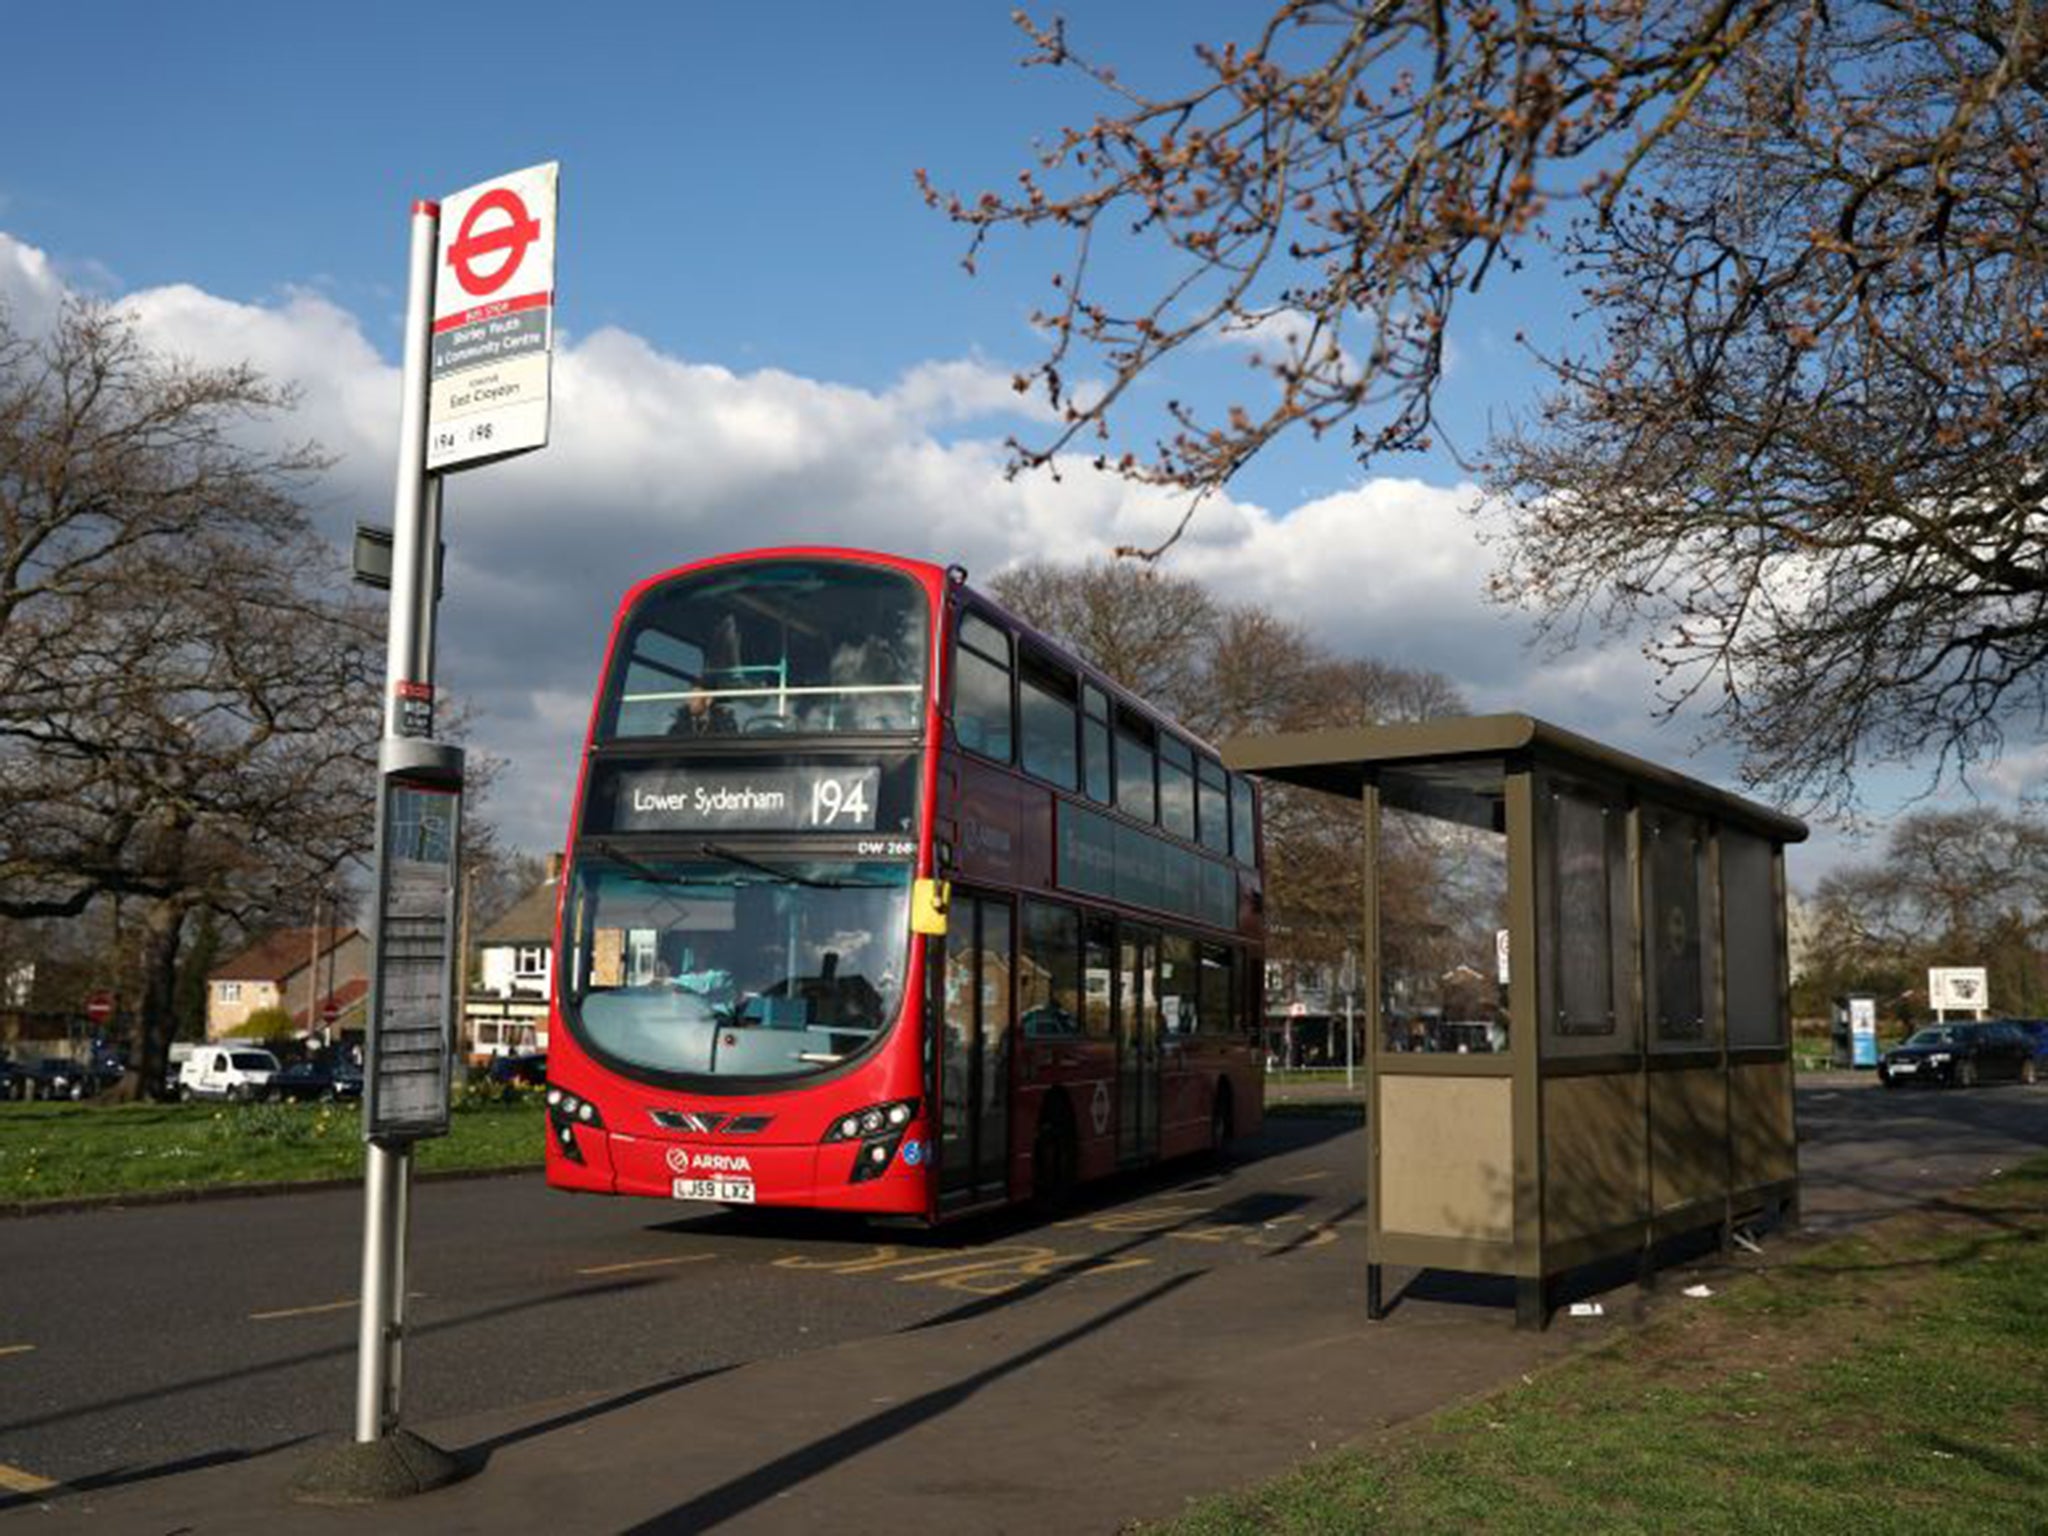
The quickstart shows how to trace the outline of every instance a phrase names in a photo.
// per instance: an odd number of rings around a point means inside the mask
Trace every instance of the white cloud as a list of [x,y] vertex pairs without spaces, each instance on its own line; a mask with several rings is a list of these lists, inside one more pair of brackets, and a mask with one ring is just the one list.
[[[444,515],[450,562],[441,626],[441,685],[476,710],[475,745],[509,761],[494,800],[510,839],[538,849],[560,842],[604,639],[620,593],[646,574],[723,550],[783,543],[832,543],[895,550],[963,564],[981,578],[1020,558],[1074,560],[1163,539],[1185,509],[1181,497],[1070,464],[1061,476],[1004,477],[999,422],[989,436],[937,437],[935,428],[1021,413],[1007,372],[976,359],[932,360],[878,392],[768,369],[746,372],[667,354],[622,329],[564,338],[557,357],[554,439],[547,451],[451,478]],[[1634,651],[1597,650],[1552,663],[1527,650],[1528,618],[1484,602],[1489,558],[1470,513],[1478,491],[1383,477],[1282,511],[1224,497],[1205,504],[1168,564],[1229,598],[1257,600],[1308,625],[1331,646],[1447,673],[1479,708],[1523,708],[1664,761],[1683,762],[1686,742],[1649,728],[1649,691]],[[388,521],[399,373],[366,338],[360,319],[321,294],[298,288],[267,304],[236,303],[182,284],[124,295],[154,343],[207,362],[247,360],[303,388],[303,408],[275,431],[319,440],[339,457],[314,501],[324,529],[340,545],[354,520]],[[53,313],[64,288],[44,254],[0,233],[0,293],[24,320]]]

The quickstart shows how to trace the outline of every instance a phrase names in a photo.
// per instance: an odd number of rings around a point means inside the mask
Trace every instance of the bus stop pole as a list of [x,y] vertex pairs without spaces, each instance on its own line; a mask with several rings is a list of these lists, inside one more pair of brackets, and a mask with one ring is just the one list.
[[[422,200],[413,205],[396,484],[385,684],[383,741],[388,745],[406,735],[401,725],[401,683],[432,685],[435,589],[431,567],[438,535],[439,484],[428,480],[425,465],[434,269],[439,225],[439,205]],[[406,1139],[373,1139],[366,1143],[365,1206],[355,1432],[358,1444],[379,1441],[397,1425],[401,1378],[411,1147]],[[385,858],[380,764],[378,860]]]

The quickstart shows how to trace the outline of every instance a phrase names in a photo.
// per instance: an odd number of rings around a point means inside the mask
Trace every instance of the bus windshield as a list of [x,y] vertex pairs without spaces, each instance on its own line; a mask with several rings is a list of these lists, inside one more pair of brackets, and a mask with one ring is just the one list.
[[869,1047],[893,1020],[900,1001],[909,934],[909,867],[905,864],[738,851],[707,843],[696,855],[678,859],[605,847],[579,857],[566,933],[565,1002],[583,1040],[624,1067],[687,1077],[792,1077],[827,1070]]
[[901,573],[862,564],[820,561],[771,561],[721,566],[678,578],[644,596],[630,617],[607,688],[602,730],[609,739],[684,736],[905,732],[918,730],[926,663],[927,607],[921,587]]

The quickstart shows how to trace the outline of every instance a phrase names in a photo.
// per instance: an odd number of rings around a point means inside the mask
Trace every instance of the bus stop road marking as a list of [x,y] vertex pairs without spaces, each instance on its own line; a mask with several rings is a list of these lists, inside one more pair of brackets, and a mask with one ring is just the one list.
[[577,1274],[583,1276],[599,1276],[650,1268],[673,1266],[711,1260],[717,1256],[707,1253],[629,1261],[576,1269]]
[[1152,1264],[1149,1258],[1099,1258],[1093,1255],[1066,1253],[1039,1245],[1009,1244],[953,1253],[907,1252],[897,1245],[877,1245],[870,1252],[850,1259],[821,1259],[798,1253],[775,1261],[775,1267],[854,1276],[901,1270],[889,1277],[902,1283],[929,1284],[977,1295],[1001,1294],[1036,1282],[1064,1277],[1098,1276]]
[[22,1494],[37,1494],[50,1491],[60,1486],[57,1482],[40,1477],[25,1470],[0,1462],[0,1489]]
[[[317,1315],[353,1309],[359,1305],[358,1299],[352,1297],[336,1301],[301,1307],[278,1309],[248,1314],[248,1321],[267,1321]],[[426,1292],[408,1291],[407,1300],[420,1300],[426,1298]]]
[[355,1308],[358,1304],[356,1297],[343,1300],[309,1306],[257,1312],[248,1315],[248,1321],[266,1321],[327,1313]]

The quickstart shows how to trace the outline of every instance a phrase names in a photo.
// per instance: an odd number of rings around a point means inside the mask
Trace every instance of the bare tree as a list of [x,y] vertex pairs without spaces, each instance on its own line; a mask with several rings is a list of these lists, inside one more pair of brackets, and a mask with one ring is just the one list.
[[[1463,701],[1448,679],[1363,658],[1340,658],[1313,640],[1306,629],[1257,605],[1221,603],[1192,579],[1125,562],[1072,566],[1035,562],[1002,573],[990,584],[996,596],[1032,624],[1055,635],[1118,681],[1140,692],[1195,733],[1214,739],[1255,732],[1372,724],[1465,712]],[[1270,948],[1275,957],[1328,961],[1355,940],[1363,899],[1362,825],[1356,806],[1315,791],[1271,783],[1263,795]],[[1421,838],[1402,836],[1388,852],[1390,915],[1406,928],[1428,929],[1438,849]]]
[[1878,859],[1839,868],[1820,881],[1812,901],[1815,929],[1802,982],[1803,1006],[1817,1011],[1839,992],[1872,991],[1902,1017],[1925,1004],[1926,969],[1938,965],[1983,965],[1988,969],[1993,1005],[2004,1012],[2034,1015],[2048,1008],[2048,829],[2037,810],[2009,811],[1981,805],[1958,811],[1921,811],[1899,820]]
[[[1195,505],[1283,432],[1345,430],[1360,462],[1429,441],[1456,301],[1539,249],[1557,249],[1583,289],[1592,340],[1544,362],[1555,394],[1489,449],[1489,483],[1513,505],[1501,590],[1542,610],[1561,644],[1591,621],[1644,632],[1672,708],[1698,699],[1745,748],[1748,777],[1824,808],[1849,803],[1859,762],[1934,755],[1936,776],[1996,753],[2008,728],[2048,725],[2048,548],[2048,400],[2048,15],[2017,0],[1660,0],[1431,4],[1280,0],[1242,43],[1201,47],[1197,85],[1156,94],[1075,50],[1063,25],[1025,22],[1034,62],[1091,77],[1111,104],[1093,123],[1061,133],[1012,192],[929,197],[971,231],[970,265],[996,233],[1039,229],[1065,237],[1065,258],[1041,317],[1047,352],[1017,382],[1043,391],[1060,415],[1046,439],[1013,445],[1020,467],[1084,448],[1126,474],[1190,488]],[[1232,333],[1257,340],[1269,383],[1257,398],[1211,408],[1176,399],[1165,435],[1144,451],[1120,443],[1138,382],[1199,342]],[[1154,247],[1144,264],[1103,260],[1120,239]]]
[[310,448],[275,454],[250,446],[236,432],[244,420],[286,408],[290,398],[247,369],[200,370],[148,353],[125,318],[101,309],[74,309],[43,339],[0,330],[0,916],[74,917],[103,897],[120,896],[139,916],[143,981],[135,1070],[142,1085],[158,1083],[174,1017],[176,966],[188,918],[207,909],[242,923],[291,904],[369,846],[382,626],[341,582],[334,553],[312,534],[294,492],[321,460]]

